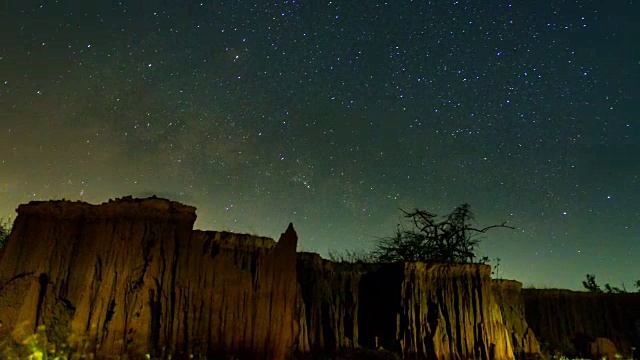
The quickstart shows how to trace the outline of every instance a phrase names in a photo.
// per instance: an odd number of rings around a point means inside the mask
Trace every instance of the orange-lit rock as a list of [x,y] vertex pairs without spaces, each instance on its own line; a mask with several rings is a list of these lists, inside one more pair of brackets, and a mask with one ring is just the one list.
[[[307,314],[308,342],[314,351],[333,354],[340,348],[358,347],[373,348],[380,347],[402,355],[406,358],[433,359],[514,359],[512,338],[525,339],[532,344],[526,348],[537,354],[535,337],[526,335],[526,330],[518,331],[527,325],[521,318],[518,324],[513,325],[503,318],[502,310],[493,293],[489,265],[456,265],[411,263],[389,264],[359,264],[337,263],[321,259],[317,254],[298,254],[298,275]],[[501,301],[520,301],[515,307],[522,310],[522,299],[516,296]]]
[[541,348],[533,331],[528,325],[525,318],[524,300],[522,294],[522,283],[514,280],[508,280],[494,279],[492,282],[493,295],[496,302],[501,310],[503,321],[510,335],[514,353],[518,359],[537,358],[541,355]]
[[490,275],[492,271],[488,265],[469,264],[461,265],[409,263],[404,265],[404,279],[401,286],[401,308],[398,320],[399,337],[405,356],[420,356],[424,358],[451,359],[514,359],[513,350],[507,329],[504,324],[498,304],[493,300]]
[[611,340],[604,338],[596,338],[593,342],[588,343],[588,352],[591,358],[598,359],[615,360],[619,355],[615,345]]
[[210,354],[235,353],[251,359],[283,359],[293,346],[299,331],[297,324],[298,296],[296,277],[296,233],[290,225],[277,244],[269,239],[215,232],[194,232],[195,208],[166,200],[154,198],[139,200],[126,198],[99,205],[65,201],[51,202],[34,202],[19,207],[14,230],[8,242],[0,267],[0,339],[14,338],[18,342],[39,325],[45,325],[49,339],[59,344],[69,342],[73,347],[86,340],[97,356],[116,356],[128,354],[135,358],[168,354],[185,358],[191,353]]

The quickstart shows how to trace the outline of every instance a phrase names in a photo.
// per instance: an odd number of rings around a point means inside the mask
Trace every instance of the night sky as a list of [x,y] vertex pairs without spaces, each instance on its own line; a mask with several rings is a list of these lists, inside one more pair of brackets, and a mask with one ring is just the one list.
[[500,277],[520,279],[526,286],[580,288],[586,273],[596,274],[596,281],[629,288],[640,275],[640,7],[638,0],[600,1],[282,1],[175,2],[157,1],[24,1],[5,1],[0,16],[0,217],[15,217],[14,208],[31,200],[68,199],[99,203],[125,195],[165,197],[198,207],[196,228],[253,233],[277,238],[291,221],[299,232],[299,249],[327,254],[328,249],[370,249],[376,237],[393,235],[403,209],[421,208],[444,215],[463,202],[470,203],[480,227],[508,221],[517,230],[497,229],[485,235],[479,254],[501,259]]

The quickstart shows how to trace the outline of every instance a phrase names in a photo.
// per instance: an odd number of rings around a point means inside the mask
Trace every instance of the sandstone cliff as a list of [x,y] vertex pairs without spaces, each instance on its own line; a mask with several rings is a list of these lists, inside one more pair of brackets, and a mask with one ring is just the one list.
[[305,304],[308,342],[314,351],[332,354],[338,349],[360,346],[370,348],[381,347],[403,355],[404,358],[431,359],[514,359],[513,339],[519,341],[518,345],[533,355],[538,355],[535,339],[521,317],[516,325],[503,318],[501,305],[513,300],[521,303],[508,305],[519,311],[523,308],[520,297],[504,298],[500,304],[493,293],[489,265],[454,265],[413,263],[391,264],[358,264],[336,263],[321,259],[317,254],[298,254],[298,276]]
[[497,303],[493,300],[490,275],[491,271],[489,266],[476,264],[460,265],[409,263],[403,266],[402,272],[404,276],[401,283],[401,307],[397,327],[405,356],[413,356],[442,359],[514,359],[513,349]]
[[512,280],[493,279],[492,284],[493,296],[501,310],[503,321],[510,335],[511,341],[513,347],[514,355],[519,359],[538,358],[541,354],[541,350],[535,334],[526,321],[524,300],[522,294],[522,283]]
[[[209,232],[195,232],[189,247],[185,247],[180,250],[183,255],[177,267],[175,288],[176,294],[175,305],[180,315],[173,327],[173,334],[181,339],[178,345],[197,353],[205,353],[211,355],[230,353],[250,359],[283,359],[290,353],[299,332],[298,317],[298,295],[296,279],[296,253],[297,236],[291,225],[277,243],[270,239],[225,233]],[[167,333],[164,337],[169,341],[172,335]]]
[[87,344],[97,356],[112,357],[128,354],[135,358],[172,354],[184,358],[193,353],[210,355],[232,353],[248,359],[283,359],[292,348],[299,331],[296,311],[299,311],[295,255],[297,237],[291,225],[276,244],[269,239],[240,236],[228,233],[192,232],[196,208],[161,199],[135,200],[127,198],[95,206],[77,202],[34,202],[19,207],[15,226],[0,265],[0,339],[14,338],[17,343],[40,325],[45,325],[49,341],[74,345]]
[[332,356],[342,349],[356,347],[360,345],[358,321],[360,299],[360,282],[362,275],[371,270],[377,268],[378,265],[338,263],[322,259],[318,254],[310,253],[299,253],[297,274],[305,309],[305,317],[306,331],[302,335],[300,342],[309,344],[311,352],[328,354]]
[[609,339],[614,343],[620,353],[627,356],[631,354],[631,347],[640,348],[640,294],[614,294],[582,292],[553,289],[524,289],[522,293],[524,298],[526,318],[528,324],[538,336],[539,341],[552,350],[557,350],[569,355],[584,356],[590,356],[592,349],[601,348],[600,344],[605,343],[601,338]]

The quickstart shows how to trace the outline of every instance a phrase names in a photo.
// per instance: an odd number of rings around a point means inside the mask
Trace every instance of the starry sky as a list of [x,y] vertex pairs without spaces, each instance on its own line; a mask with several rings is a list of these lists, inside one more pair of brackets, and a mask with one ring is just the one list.
[[632,282],[640,277],[640,68],[640,4],[637,0],[601,1],[356,1],[348,0],[296,1],[24,1],[6,1],[0,13],[0,217],[15,217],[15,207],[32,200],[68,199],[99,203],[125,195],[165,197],[198,207],[196,228],[254,233],[277,238],[291,221],[297,227],[301,251],[370,250],[376,237],[393,235],[403,209],[421,208],[444,215],[463,202],[471,203],[479,227],[508,221],[516,230],[497,229],[484,235],[479,254],[501,259],[498,276],[522,281],[525,286],[578,288],[588,272],[600,282],[633,289]]

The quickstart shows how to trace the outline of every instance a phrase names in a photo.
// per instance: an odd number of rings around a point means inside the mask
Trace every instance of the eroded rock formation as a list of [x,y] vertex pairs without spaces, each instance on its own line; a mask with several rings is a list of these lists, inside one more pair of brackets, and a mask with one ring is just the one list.
[[[298,254],[298,276],[305,304],[308,342],[314,351],[332,354],[341,348],[358,346],[370,348],[382,347],[406,358],[429,359],[514,359],[512,342],[517,339],[518,349],[522,354],[539,355],[539,349],[523,318],[522,298],[517,296],[498,299],[493,292],[489,265],[455,265],[412,263],[394,264],[359,264],[337,263],[321,259],[317,254]],[[508,319],[503,318],[502,305],[513,308]],[[511,318],[517,318],[517,324],[510,324]],[[506,304],[511,300],[521,302],[518,304]],[[519,313],[519,318],[511,315]]]
[[322,259],[318,254],[310,253],[299,253],[297,274],[305,309],[305,317],[304,321],[307,329],[300,342],[309,344],[311,352],[335,355],[341,349],[352,348],[362,345],[359,336],[358,320],[360,309],[360,283],[362,275],[378,267],[378,265],[338,263]]
[[635,325],[640,317],[640,295],[603,295],[546,290],[523,290],[517,281],[492,281],[490,266],[411,263],[383,264],[347,264],[322,260],[318,254],[296,253],[297,236],[291,225],[276,242],[268,238],[223,232],[194,231],[195,208],[157,198],[137,200],[126,198],[99,205],[74,202],[34,202],[19,207],[15,226],[0,262],[0,342],[12,338],[17,344],[43,324],[49,341],[78,347],[87,345],[100,358],[116,358],[126,353],[133,359],[170,355],[178,359],[192,355],[233,355],[241,359],[282,359],[308,353],[335,355],[345,349],[381,347],[410,359],[506,359],[536,357],[541,352],[534,331],[543,342],[568,350],[580,349],[610,355],[613,350],[608,338],[625,354],[634,343]]
[[176,266],[176,307],[178,311],[177,322],[172,326],[173,334],[164,334],[164,342],[170,343],[172,338],[179,338],[180,342],[172,341],[185,349],[181,353],[196,353],[212,355],[234,354],[249,359],[285,359],[291,352],[300,330],[298,321],[299,305],[296,278],[296,254],[297,236],[291,225],[276,244],[272,239],[227,233],[195,231],[190,246],[181,249],[181,262]]
[[623,355],[629,356],[632,352],[631,347],[640,348],[640,293],[620,294],[596,293],[554,289],[523,289],[526,318],[527,322],[538,336],[538,340],[549,349],[560,351],[565,354],[579,356],[591,356],[593,349],[603,349],[611,346],[605,346],[605,341],[596,339],[603,338],[611,340],[619,352]]
[[519,359],[536,358],[540,356],[541,352],[540,346],[532,329],[529,327],[525,317],[524,300],[522,294],[522,283],[514,280],[493,279],[492,284],[493,296],[501,311],[503,322],[510,336],[514,354]]
[[205,354],[234,353],[249,359],[284,359],[298,337],[297,314],[299,296],[296,283],[296,233],[290,225],[277,244],[268,239],[213,232],[192,232],[196,208],[157,198],[138,200],[126,198],[96,206],[77,202],[34,202],[19,207],[15,226],[0,265],[0,339],[14,338],[17,343],[40,325],[45,325],[48,339],[59,344],[68,343],[73,347],[86,342],[97,356],[112,357],[128,354],[135,359],[168,354],[184,358],[193,353]]

